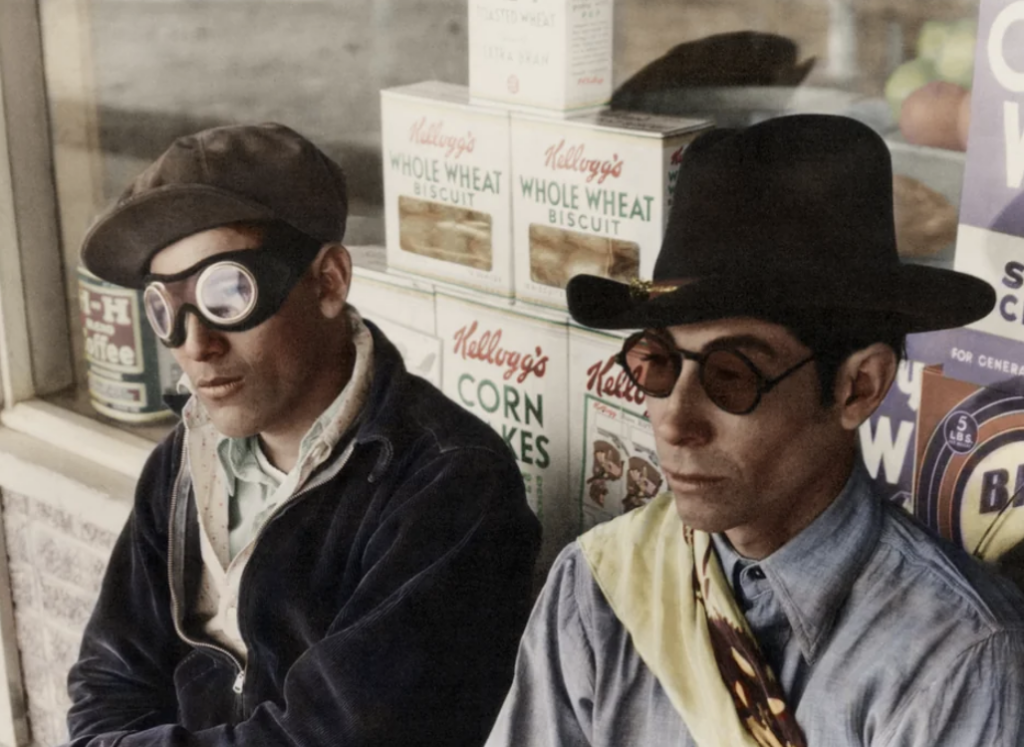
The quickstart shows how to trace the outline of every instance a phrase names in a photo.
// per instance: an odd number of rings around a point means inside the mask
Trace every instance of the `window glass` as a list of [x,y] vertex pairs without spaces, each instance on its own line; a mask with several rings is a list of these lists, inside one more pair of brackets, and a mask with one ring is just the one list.
[[[284,122],[311,138],[344,166],[349,176],[351,204],[348,242],[357,246],[384,242],[379,90],[428,78],[463,84],[468,80],[467,0],[41,0],[40,7],[77,388],[55,397],[64,405],[93,414],[86,391],[89,370],[81,313],[89,304],[81,293],[77,264],[78,247],[93,217],[176,137],[222,123],[272,121]],[[894,143],[894,160],[904,179],[896,191],[902,194],[905,241],[925,260],[950,261],[963,154],[935,155],[907,145],[889,96],[904,96],[937,75],[932,62],[891,82],[894,71],[923,53],[936,54],[954,21],[976,16],[977,0],[615,0],[614,77],[625,105],[681,114],[709,114],[725,124],[742,124],[786,111],[830,111],[858,116],[885,134]],[[973,37],[948,54],[946,73],[954,78],[971,59]],[[660,58],[658,75],[671,84],[653,88],[635,75]],[[947,234],[930,235],[920,227],[935,214],[945,215]],[[143,426],[141,432],[158,437],[167,424]],[[786,52],[785,39],[796,45],[793,55]]]

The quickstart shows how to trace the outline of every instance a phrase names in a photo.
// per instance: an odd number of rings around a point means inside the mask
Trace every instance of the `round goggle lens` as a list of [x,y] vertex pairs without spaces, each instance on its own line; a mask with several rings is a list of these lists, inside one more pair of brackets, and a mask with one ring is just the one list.
[[196,300],[204,315],[212,321],[227,324],[239,322],[247,316],[254,308],[257,294],[255,280],[250,271],[241,265],[231,262],[215,264],[203,272],[197,283],[196,292]]
[[157,286],[151,285],[144,291],[143,303],[148,320],[156,335],[162,339],[168,339],[171,333],[171,325],[172,313],[168,302],[161,291]]
[[717,350],[708,354],[701,369],[701,382],[710,400],[725,411],[736,414],[745,413],[755,406],[759,395],[759,378],[755,371],[736,353],[725,350]]

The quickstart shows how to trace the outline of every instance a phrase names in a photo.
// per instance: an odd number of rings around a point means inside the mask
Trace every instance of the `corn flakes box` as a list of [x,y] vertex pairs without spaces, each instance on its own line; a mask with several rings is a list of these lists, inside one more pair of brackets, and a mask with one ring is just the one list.
[[437,295],[437,334],[443,345],[442,391],[456,402],[485,421],[501,435],[514,454],[523,476],[528,502],[542,522],[544,537],[540,566],[546,568],[564,544],[572,539],[577,522],[568,494],[568,410],[567,406],[568,334],[564,316],[524,313],[481,296],[471,297],[439,291]]
[[468,8],[469,28],[469,72],[470,90],[474,99],[494,101],[510,107],[554,113],[589,110],[606,105],[612,95],[613,0],[543,0],[527,3],[514,0],[470,0]]
[[509,118],[504,110],[470,104],[467,87],[432,81],[381,91],[386,243],[388,268],[509,299],[512,295],[510,165]]
[[642,506],[667,488],[660,467],[652,427],[646,416],[646,396],[632,384],[616,361],[624,336],[599,332],[572,325],[569,329],[569,392],[570,494],[577,512],[578,532]]
[[697,134],[711,126],[708,121],[630,112],[604,112],[562,120],[545,119],[517,114],[512,115],[513,189],[513,230],[516,301],[558,310],[566,309],[565,287],[572,276],[581,273],[594,274],[626,282],[641,275],[649,279],[661,243],[682,154]]

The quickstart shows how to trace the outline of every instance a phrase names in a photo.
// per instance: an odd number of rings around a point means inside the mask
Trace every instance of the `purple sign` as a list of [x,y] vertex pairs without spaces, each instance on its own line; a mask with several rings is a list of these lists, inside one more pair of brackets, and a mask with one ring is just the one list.
[[982,0],[980,5],[974,79],[971,106],[971,121],[960,216],[961,223],[1016,236],[1024,236],[1024,117],[1021,113],[1021,105],[1024,100],[1024,0]]

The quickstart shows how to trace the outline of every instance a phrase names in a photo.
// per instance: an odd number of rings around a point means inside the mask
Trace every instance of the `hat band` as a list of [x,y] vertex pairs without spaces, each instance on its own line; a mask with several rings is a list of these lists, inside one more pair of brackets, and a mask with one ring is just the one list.
[[630,295],[634,301],[644,301],[674,292],[697,281],[695,278],[662,280],[657,281],[643,280],[634,277],[630,282]]

